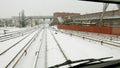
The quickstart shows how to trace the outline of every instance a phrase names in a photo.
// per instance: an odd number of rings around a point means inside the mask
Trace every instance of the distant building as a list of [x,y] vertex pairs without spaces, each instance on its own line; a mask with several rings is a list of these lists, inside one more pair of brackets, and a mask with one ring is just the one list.
[[20,27],[20,21],[18,16],[13,16],[12,18],[12,22],[15,26]]
[[4,27],[7,26],[5,27],[10,26],[8,27],[13,26],[15,25],[13,24],[11,19],[10,18],[6,18],[4,19],[0,19],[0,27]]
[[[54,16],[61,17],[64,21],[64,23],[61,24],[65,24],[67,24],[71,25],[69,24],[73,25],[71,24],[80,25],[95,25],[110,26],[120,26],[120,10],[113,10],[109,11],[106,11],[103,17],[103,21],[101,23],[100,21],[100,17],[101,19],[102,12],[93,13],[80,15],[79,13],[58,13],[60,12],[54,13]],[[62,23],[60,23],[58,19],[56,19],[58,18],[54,19],[54,23],[58,23],[57,24],[59,23],[60,24]]]
[[26,20],[26,22],[27,26],[32,26],[30,27],[37,25],[38,25],[38,20],[34,19],[30,19]]
[[106,11],[103,17],[103,20],[104,21],[100,22],[100,17],[101,19],[102,12],[93,13],[89,14],[80,15],[80,16],[75,18],[75,16],[73,20],[75,21],[71,23],[78,24],[85,25],[83,24],[88,25],[100,25],[100,24],[104,26],[120,26],[120,10],[113,10],[111,11]]
[[[54,17],[58,17],[54,19],[54,21],[53,21],[55,23],[58,24],[60,19],[61,19],[61,21],[63,21],[63,22],[66,21],[68,19],[72,18],[72,17],[77,17],[77,16],[80,16],[80,13],[65,13],[65,12],[56,12],[54,13]],[[62,19],[63,19],[63,20]]]
[[4,27],[4,23],[2,19],[0,19],[0,27]]
[[[32,18],[28,19],[27,16],[24,21],[26,26],[31,26],[31,27],[39,24],[39,20],[37,19],[30,19]],[[13,22],[15,26],[20,27],[21,27],[20,20],[18,16],[14,16],[13,18],[12,16],[12,22]]]

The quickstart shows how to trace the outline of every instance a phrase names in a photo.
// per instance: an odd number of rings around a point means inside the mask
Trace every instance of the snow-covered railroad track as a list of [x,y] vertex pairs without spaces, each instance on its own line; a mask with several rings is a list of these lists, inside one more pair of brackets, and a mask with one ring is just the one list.
[[43,49],[44,51],[44,67],[47,68],[47,33],[46,29],[42,29],[44,30],[42,34],[42,38],[40,39],[41,43],[39,47],[39,48],[38,52],[35,53],[38,53],[36,59],[35,58],[34,68],[35,68],[39,67],[38,62],[39,64],[39,59],[40,55],[43,55],[41,53]]
[[25,35],[29,33],[31,33],[35,31],[37,29],[30,29],[32,30],[27,30],[17,31],[3,36],[0,36],[0,42],[2,42],[15,38]]
[[2,58],[2,57],[6,57],[6,59],[2,59],[0,60],[2,61],[6,61],[6,63],[0,63],[0,66],[3,68],[13,68],[18,61],[19,61],[21,56],[25,53],[26,53],[26,51],[29,47],[34,41],[40,32],[42,30],[36,30],[36,31],[29,35],[29,34],[22,38],[25,38],[19,42],[20,43],[15,44],[9,48],[6,48],[9,50],[5,51],[5,53],[4,54],[0,56]]
[[[59,49],[63,56],[66,61],[69,61],[68,57],[66,55],[60,45],[53,33],[50,31],[50,32],[54,39]],[[70,63],[69,65],[68,63],[69,67],[71,67]]]
[[[92,41],[99,42],[102,44],[105,44],[117,47],[120,47],[120,43],[119,42],[111,41],[104,40],[100,39],[102,40],[96,38],[90,37],[79,35],[74,34],[62,31],[59,32],[63,33],[68,34],[72,36],[75,36],[80,37],[84,39],[87,39]],[[59,30],[54,30],[57,31]]]
[[18,41],[14,44],[6,48],[6,47],[4,48],[6,49],[2,48],[3,49],[5,50],[0,51],[0,55],[2,55],[12,48],[18,44],[30,35],[32,34],[28,34],[28,35],[24,37],[20,40]]
[[[36,38],[38,37],[38,36],[41,31],[40,29],[36,34],[28,41],[27,44],[24,45],[24,47],[22,48],[14,58],[11,60],[11,62],[9,62],[9,64],[6,67],[9,67],[10,66],[11,67],[12,66],[12,68],[15,68],[16,65],[17,65],[17,64],[24,54],[27,53],[28,48],[31,46],[31,44],[35,41]],[[10,65],[11,65],[11,66]]]

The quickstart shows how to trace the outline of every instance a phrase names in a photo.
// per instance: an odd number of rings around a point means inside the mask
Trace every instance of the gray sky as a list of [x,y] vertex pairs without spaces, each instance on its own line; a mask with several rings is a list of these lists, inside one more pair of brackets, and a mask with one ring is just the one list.
[[[81,13],[81,14],[90,13],[98,12],[102,11],[102,7],[103,5],[102,3],[90,2],[83,1],[73,0],[0,0],[0,18],[7,18],[13,16],[18,16],[18,13],[24,9],[26,17],[27,16],[34,15],[36,16],[51,15],[55,12],[66,12]],[[113,4],[109,6],[108,10],[110,10],[117,9],[116,5]]]

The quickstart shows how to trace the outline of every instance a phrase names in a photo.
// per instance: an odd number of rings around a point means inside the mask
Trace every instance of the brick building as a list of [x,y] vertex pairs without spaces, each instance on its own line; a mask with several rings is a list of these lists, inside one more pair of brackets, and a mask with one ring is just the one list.
[[[80,16],[80,13],[69,13],[61,12],[57,12],[53,14],[55,15],[53,16],[57,17],[61,17],[64,21],[65,20],[72,17],[76,17]],[[57,24],[59,23],[58,19],[56,18],[54,20],[53,22]]]
[[109,11],[105,12],[105,13],[103,17],[103,22],[100,22],[100,17],[101,19],[102,12],[94,13],[81,15],[81,16],[74,18],[74,22],[72,23],[86,24],[90,24],[88,25],[93,24],[97,25],[102,24],[104,26],[120,26],[120,10],[111,10],[113,11]]
[[84,14],[77,17],[72,17],[73,21],[68,24],[70,25],[66,24],[60,24],[58,25],[58,29],[72,30],[79,31],[91,32],[96,33],[110,34],[113,35],[120,35],[120,10],[114,10],[110,11],[106,11],[103,17],[103,19],[104,20],[100,21],[101,20],[102,12],[93,13],[89,14]]
[[[75,24],[90,25],[96,25],[111,26],[120,26],[120,10],[113,10],[111,11],[106,11],[103,17],[103,21],[101,23],[100,21],[100,17],[101,19],[102,12],[93,13],[80,15],[79,13],[60,13],[58,12],[54,13],[54,16],[57,17],[61,17],[64,21],[70,18],[71,19],[74,21],[67,23],[70,24]],[[56,19],[58,18],[54,19],[54,23],[59,23],[58,19]]]

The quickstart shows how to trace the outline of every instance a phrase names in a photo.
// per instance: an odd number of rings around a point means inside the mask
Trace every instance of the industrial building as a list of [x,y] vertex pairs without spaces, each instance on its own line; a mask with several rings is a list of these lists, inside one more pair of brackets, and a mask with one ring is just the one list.
[[[102,22],[100,19],[102,15],[102,12],[93,13],[89,14],[77,15],[75,14],[71,15],[67,15],[67,13],[65,14],[64,12],[63,14],[61,13],[58,14],[58,17],[62,16],[60,17],[63,18],[64,22],[62,23],[60,23],[59,20],[53,21],[56,23],[58,23],[59,22],[58,28],[61,29],[73,30],[80,31],[84,31],[98,33],[109,34],[116,35],[120,35],[120,30],[119,32],[120,26],[119,28],[120,24],[120,10],[114,10],[110,11],[106,11],[103,17],[103,18]],[[53,15],[57,16],[56,14]],[[64,14],[64,18],[63,16]],[[67,19],[67,23],[66,21]],[[68,18],[65,18],[66,17]]]

